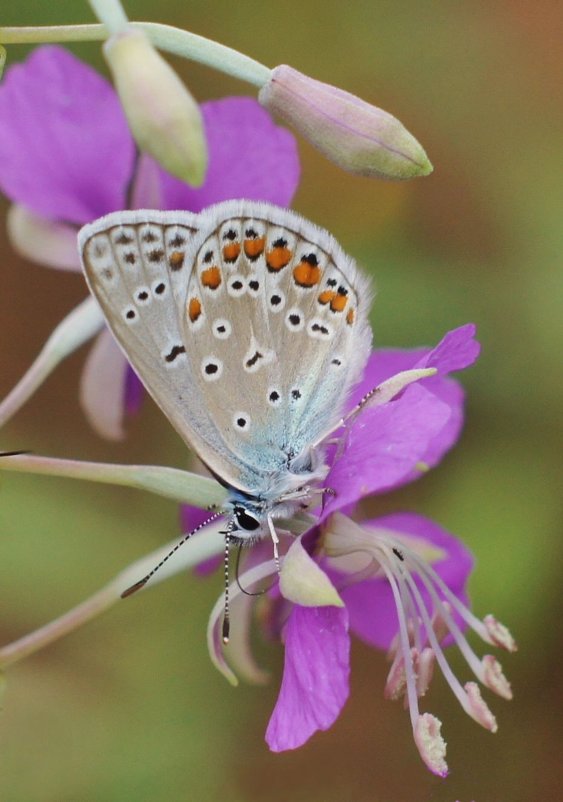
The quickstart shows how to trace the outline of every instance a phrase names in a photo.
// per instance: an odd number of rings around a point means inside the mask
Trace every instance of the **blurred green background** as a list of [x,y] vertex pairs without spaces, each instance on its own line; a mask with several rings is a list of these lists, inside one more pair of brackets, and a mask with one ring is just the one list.
[[[230,688],[208,661],[204,633],[206,617],[220,589],[218,580],[178,577],[121,605],[81,630],[10,670],[0,729],[0,798],[9,802],[174,802],[178,800],[226,800],[230,802],[365,802],[516,802],[559,798],[562,740],[557,707],[563,697],[561,642],[556,630],[561,611],[561,471],[563,179],[563,6],[553,0],[500,0],[496,2],[291,0],[282,3],[161,0],[129,0],[129,16],[175,24],[224,42],[271,66],[282,62],[353,92],[397,115],[424,145],[436,168],[433,176],[403,185],[354,178],[330,165],[305,142],[300,142],[303,171],[295,208],[331,231],[377,280],[378,294],[372,318],[377,344],[407,346],[436,343],[446,329],[475,320],[483,347],[482,359],[462,379],[468,391],[467,424],[461,443],[431,476],[372,505],[375,512],[409,508],[431,516],[467,542],[478,559],[470,590],[478,614],[493,612],[510,626],[520,645],[519,654],[502,658],[514,686],[515,702],[491,701],[501,728],[493,737],[462,714],[440,677],[425,705],[443,719],[451,773],[445,782],[427,773],[412,743],[407,713],[381,697],[387,667],[382,655],[354,643],[351,699],[336,726],[296,752],[272,755],[262,736],[278,690],[282,649],[260,649],[274,680],[268,688]],[[3,473],[0,477],[0,639],[3,644],[46,622],[88,596],[126,564],[172,538],[178,529],[174,504],[137,493],[46,478]],[[185,448],[156,409],[148,402],[125,445],[104,444],[88,430],[76,401],[83,351],[66,362],[3,432],[2,447],[87,459],[184,465]],[[14,385],[52,328],[85,295],[81,278],[32,266],[12,254],[2,228],[1,355],[0,396]],[[92,21],[86,2],[37,2],[3,6],[1,24],[45,24]],[[252,92],[252,88],[203,67],[174,61],[198,100]],[[83,45],[73,52],[104,70],[98,45]],[[7,54],[10,63],[25,57],[27,48],[12,46]]]

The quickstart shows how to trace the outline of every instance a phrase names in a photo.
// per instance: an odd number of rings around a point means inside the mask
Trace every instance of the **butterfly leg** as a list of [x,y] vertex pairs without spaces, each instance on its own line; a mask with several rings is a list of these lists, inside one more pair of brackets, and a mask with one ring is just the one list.
[[342,427],[353,422],[359,413],[368,405],[379,406],[392,400],[407,387],[413,383],[434,376],[437,372],[436,368],[415,368],[409,370],[401,371],[370,390],[362,397],[358,403],[333,426],[321,436],[317,440],[310,448],[314,449],[326,442],[328,438]]
[[280,573],[279,552],[278,550],[279,538],[274,526],[273,520],[270,514],[267,518],[269,529],[273,544],[274,560],[276,565],[276,569],[278,574]]
[[[301,499],[305,499],[309,500],[313,495],[321,495],[323,498],[323,504],[325,495],[336,496],[336,491],[330,487],[320,488],[305,486],[280,497],[280,502],[293,501]],[[309,504],[301,505],[304,508],[311,506]]]
[[322,498],[322,509],[324,512],[326,496],[329,496],[336,499],[337,493],[334,489],[329,487],[321,488]]

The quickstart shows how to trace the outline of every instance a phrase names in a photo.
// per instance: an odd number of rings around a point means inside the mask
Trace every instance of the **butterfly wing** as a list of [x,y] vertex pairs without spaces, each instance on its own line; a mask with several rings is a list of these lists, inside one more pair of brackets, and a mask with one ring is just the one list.
[[79,239],[87,281],[102,307],[112,331],[146,387],[188,445],[223,482],[250,494],[276,494],[291,461],[337,423],[350,386],[358,379],[369,354],[371,334],[367,320],[369,293],[367,282],[331,236],[294,213],[271,205],[244,201],[228,201],[194,216],[186,212],[118,212],[82,228]]
[[236,477],[242,470],[217,438],[214,424],[208,413],[198,384],[193,381],[182,335],[182,322],[185,315],[185,299],[191,268],[185,253],[198,226],[198,216],[186,212],[124,211],[110,214],[82,228],[79,234],[79,245],[84,271],[90,288],[102,307],[109,326],[128,359],[157,403],[186,442],[215,474],[225,482],[241,489],[247,489],[237,484]]
[[212,207],[200,215],[197,232],[190,244],[185,258],[192,264],[182,322],[182,338],[189,356],[191,373],[213,421],[217,437],[246,471],[241,477],[242,483],[251,487],[257,480],[260,491],[265,494],[269,479],[278,483],[292,460],[337,423],[350,387],[359,378],[370,351],[371,332],[367,319],[370,297],[367,282],[329,233],[314,226],[295,213],[257,202],[233,201]]

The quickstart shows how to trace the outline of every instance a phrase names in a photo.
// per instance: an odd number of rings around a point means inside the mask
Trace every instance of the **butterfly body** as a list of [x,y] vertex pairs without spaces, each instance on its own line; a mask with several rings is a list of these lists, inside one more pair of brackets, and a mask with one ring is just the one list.
[[197,215],[185,212],[129,211],[113,213],[81,229],[79,240],[86,278],[128,360],[178,432],[218,480],[229,490],[228,510],[232,513],[233,537],[252,540],[272,530],[272,519],[286,517],[315,500],[328,471],[323,436],[337,424],[351,386],[359,379],[369,353],[372,335],[366,318],[370,300],[367,282],[330,234],[290,211],[269,205],[242,200],[218,204]]

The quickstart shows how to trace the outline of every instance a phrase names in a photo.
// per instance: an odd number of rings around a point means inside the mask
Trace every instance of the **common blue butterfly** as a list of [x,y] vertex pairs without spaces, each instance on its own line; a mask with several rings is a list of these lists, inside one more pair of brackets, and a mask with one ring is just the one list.
[[233,541],[250,541],[269,533],[276,545],[275,518],[288,518],[317,497],[329,469],[325,462],[327,437],[338,426],[350,388],[360,377],[370,351],[371,333],[367,318],[370,300],[369,283],[331,235],[294,212],[263,203],[238,200],[217,204],[198,214],[181,211],[124,211],[110,214],[82,228],[79,243],[87,282],[101,305],[113,334],[151,395],[186,442],[228,492],[229,533]]

